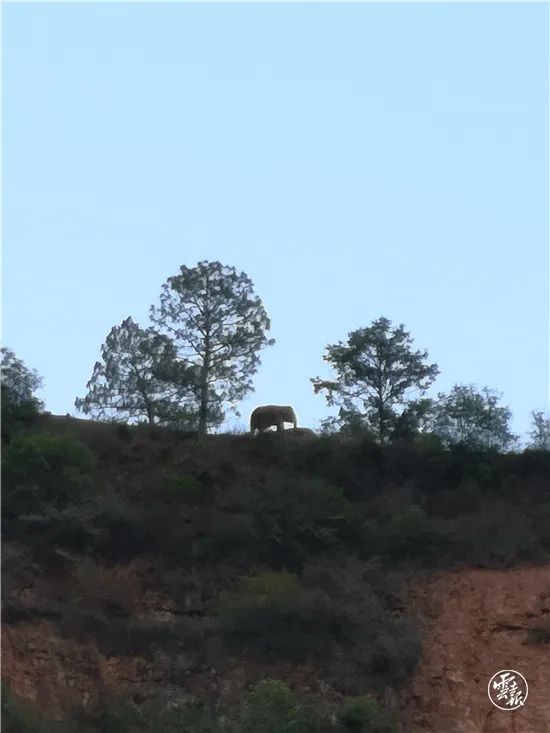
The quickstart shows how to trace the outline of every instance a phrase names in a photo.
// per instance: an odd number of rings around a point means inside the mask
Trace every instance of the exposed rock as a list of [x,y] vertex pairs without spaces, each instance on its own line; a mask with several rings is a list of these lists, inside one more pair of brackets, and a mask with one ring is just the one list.
[[[548,621],[550,610],[550,567],[519,567],[505,570],[462,569],[425,580],[419,576],[410,589],[407,612],[418,615],[424,625],[423,652],[415,673],[405,690],[397,695],[390,687],[383,691],[383,701],[392,708],[402,696],[403,733],[544,733],[550,730],[550,709],[548,644],[534,643],[529,629]],[[237,706],[247,690],[264,677],[284,678],[294,690],[320,690],[324,700],[339,701],[342,693],[326,682],[325,673],[313,664],[294,665],[283,661],[258,663],[250,660],[215,657],[221,663],[203,665],[195,652],[179,648],[173,652],[159,649],[151,660],[135,656],[105,655],[92,637],[81,641],[63,637],[52,621],[32,619],[5,625],[3,633],[3,677],[12,694],[29,702],[46,717],[60,719],[71,714],[72,709],[93,706],[98,700],[128,694],[143,701],[160,693],[175,706],[207,696]],[[525,707],[514,711],[502,711],[492,705],[486,693],[489,679],[503,668],[520,671],[528,680],[529,692]],[[171,607],[169,599],[151,593],[146,600],[159,608]],[[136,604],[143,617],[149,615],[144,604]],[[117,571],[129,574],[129,567]]]
[[[468,569],[444,573],[428,587],[415,588],[411,593],[411,606],[425,621],[422,656],[411,684],[404,720],[409,721],[411,733],[543,733],[550,730],[550,663],[547,646],[528,643],[529,627],[542,615],[550,597],[550,567],[518,568],[499,570]],[[529,686],[528,699],[522,708],[511,711],[501,711],[492,704],[486,691],[491,676],[503,669],[513,669],[524,675]]]

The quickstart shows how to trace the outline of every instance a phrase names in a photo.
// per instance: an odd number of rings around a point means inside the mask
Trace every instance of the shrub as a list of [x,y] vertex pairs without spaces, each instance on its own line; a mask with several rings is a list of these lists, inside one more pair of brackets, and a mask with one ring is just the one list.
[[316,656],[326,657],[333,651],[335,640],[346,642],[341,626],[343,622],[340,614],[322,595],[303,588],[295,575],[285,572],[265,572],[253,577],[242,577],[232,589],[222,594],[220,601],[220,628],[226,641],[240,646],[244,645],[249,653],[266,654],[297,661]]
[[75,583],[76,599],[82,603],[86,608],[97,608],[113,615],[132,615],[138,606],[144,592],[142,579],[139,573],[139,569],[136,565],[107,567],[100,565],[89,556],[76,561],[71,573]]
[[91,489],[95,463],[95,457],[86,446],[76,439],[39,433],[34,435],[20,435],[6,448],[3,458],[3,477],[5,482],[4,501],[4,514],[8,516],[13,515],[40,513],[45,507],[50,506],[61,509],[72,503],[79,502]]
[[320,553],[346,546],[352,546],[358,542],[361,523],[359,516],[341,490],[316,479],[287,480],[278,481],[271,479],[264,484],[252,487],[241,499],[244,509],[253,516],[255,527],[253,541],[254,558],[277,567],[285,567],[296,570],[300,569],[309,553]]
[[232,589],[221,594],[219,610],[221,627],[226,638],[252,645],[256,651],[271,651],[282,656],[301,657],[311,642],[302,612],[304,601],[303,593],[296,576],[286,572],[265,572],[252,577],[241,577]]
[[526,559],[537,556],[544,556],[544,552],[540,545],[540,533],[535,532],[533,521],[522,507],[494,498],[483,501],[474,513],[464,514],[448,521],[448,531],[453,553],[457,559],[490,567],[500,567],[510,565],[519,558]]
[[315,733],[320,730],[319,724],[312,713],[301,702],[296,695],[292,693],[284,682],[278,680],[266,679],[259,683],[246,697],[241,715],[239,727],[243,733]]
[[436,453],[442,451],[444,447],[443,442],[439,436],[434,433],[428,432],[417,434],[414,438],[414,443],[420,453],[424,455],[425,454]]
[[125,423],[117,423],[116,428],[117,437],[122,441],[126,443],[130,443],[132,439],[132,431],[130,427]]
[[172,474],[167,477],[165,482],[166,490],[166,494],[169,501],[174,501],[191,504],[196,504],[205,494],[205,489],[203,485],[198,479],[193,476],[187,475],[180,475]]
[[345,730],[350,730],[367,733],[396,733],[398,729],[394,716],[374,699],[370,696],[367,695],[349,699],[344,703],[343,708],[338,717],[340,723]]
[[550,450],[539,449],[535,448],[527,448],[521,453],[508,456],[511,470],[523,479],[529,478],[535,476],[540,476],[550,480]]
[[241,577],[232,591],[225,591],[222,595],[222,601],[221,612],[227,615],[241,614],[244,610],[271,607],[284,611],[294,609],[301,601],[301,589],[296,575],[286,572],[264,572],[255,576],[247,577]]
[[73,733],[68,727],[60,723],[45,720],[39,715],[30,709],[21,701],[16,700],[11,694],[6,686],[2,682],[1,693],[1,715],[2,729],[3,733]]
[[412,504],[401,513],[390,520],[385,532],[386,554],[395,559],[406,557],[413,558],[426,558],[432,556],[440,550],[444,539],[442,534],[420,506]]

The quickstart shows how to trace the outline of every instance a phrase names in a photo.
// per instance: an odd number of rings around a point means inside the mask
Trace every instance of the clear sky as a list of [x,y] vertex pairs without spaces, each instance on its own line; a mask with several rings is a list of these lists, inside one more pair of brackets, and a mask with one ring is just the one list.
[[47,410],[75,414],[74,397],[81,396],[108,331],[128,316],[147,326],[149,305],[158,301],[162,283],[181,267],[205,259],[232,265],[249,274],[270,316],[276,345],[265,351],[252,396],[241,404],[244,422],[253,406],[264,403],[293,404],[301,424],[313,427],[330,412],[321,396],[314,396],[309,377],[329,375],[322,358],[325,347],[382,315],[407,327],[415,341],[442,369],[432,392],[449,390],[456,382],[497,388],[514,413],[514,429],[526,433],[531,408],[547,409],[549,392],[548,117],[548,7],[543,4],[65,4],[3,5],[3,342],[44,377]]

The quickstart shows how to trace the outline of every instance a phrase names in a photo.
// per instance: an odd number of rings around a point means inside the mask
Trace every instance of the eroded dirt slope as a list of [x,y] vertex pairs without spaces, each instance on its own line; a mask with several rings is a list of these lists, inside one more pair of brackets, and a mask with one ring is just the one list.
[[[550,567],[519,567],[505,570],[465,569],[442,573],[434,578],[414,583],[410,592],[409,610],[421,619],[424,629],[422,656],[414,677],[403,694],[404,702],[402,720],[404,733],[547,733],[550,729],[550,659],[548,637],[536,640],[533,630],[548,628],[550,617]],[[46,715],[58,718],[76,707],[89,705],[102,694],[130,694],[145,697],[159,689],[182,701],[194,695],[219,695],[235,702],[244,694],[252,672],[238,664],[228,664],[221,676],[217,670],[204,670],[198,675],[191,660],[177,681],[163,674],[162,654],[152,663],[138,657],[118,657],[101,653],[95,643],[78,643],[62,637],[50,621],[36,620],[5,627],[3,638],[3,677],[14,694],[32,703]],[[524,708],[513,711],[500,711],[491,704],[487,696],[487,684],[492,675],[502,669],[515,669],[525,676],[529,685],[529,694]],[[299,687],[316,688],[316,670],[272,669],[255,670],[254,677],[273,675],[287,678]],[[338,691],[324,690],[330,696]]]
[[[410,602],[413,611],[423,619],[425,625],[421,659],[411,684],[405,718],[409,720],[412,732],[432,733],[547,733],[550,729],[550,645],[542,640],[534,641],[534,629],[549,628],[550,614],[550,568],[546,566],[500,570],[464,569],[445,573],[426,586],[420,586],[411,591]],[[513,669],[523,674],[530,686],[527,701],[520,710],[502,711],[492,705],[487,696],[487,685],[493,674],[504,669]]]

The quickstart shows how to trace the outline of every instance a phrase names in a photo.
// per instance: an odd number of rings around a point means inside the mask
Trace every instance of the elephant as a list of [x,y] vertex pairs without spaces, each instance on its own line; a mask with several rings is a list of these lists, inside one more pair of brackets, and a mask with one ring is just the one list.
[[297,426],[297,418],[293,408],[289,406],[266,405],[255,408],[252,412],[250,418],[250,432],[254,435],[256,431],[260,432],[272,426],[276,426],[278,432],[284,430],[284,422],[292,423],[295,429]]

